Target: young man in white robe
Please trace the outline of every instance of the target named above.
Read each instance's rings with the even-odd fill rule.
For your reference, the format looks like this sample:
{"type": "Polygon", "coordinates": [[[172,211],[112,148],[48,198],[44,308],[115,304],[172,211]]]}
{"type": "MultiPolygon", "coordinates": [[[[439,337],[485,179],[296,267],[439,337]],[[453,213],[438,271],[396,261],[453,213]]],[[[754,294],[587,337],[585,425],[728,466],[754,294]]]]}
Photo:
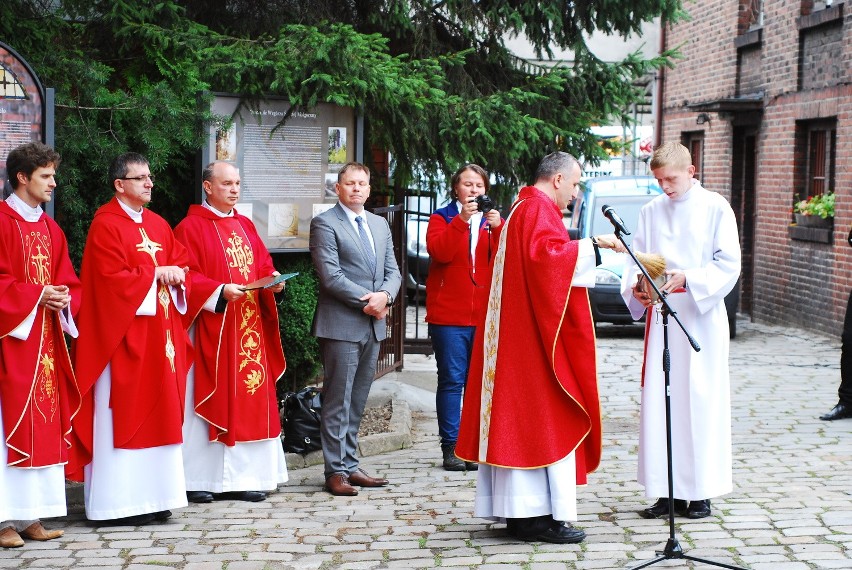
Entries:
{"type": "MultiPolygon", "coordinates": [[[[740,275],[741,255],[734,213],[725,198],[704,188],[693,178],[695,171],[688,149],[679,143],[664,143],[654,153],[649,166],[664,192],[642,208],[633,242],[636,252],[661,254],[666,260],[665,284],[660,288],[686,329],[702,348],[695,352],[675,321],[671,318],[668,334],[671,362],[670,366],[674,511],[693,520],[711,515],[710,499],[732,491],[732,470],[730,390],[728,365],[729,329],[724,298],[731,291],[740,275]]],[[[646,312],[646,338],[642,385],[638,480],[645,488],[646,496],[660,499],[639,513],[646,518],[662,518],[669,514],[667,445],[664,378],[662,359],[664,343],[662,317],[649,292],[637,283],[640,270],[630,261],[622,275],[622,294],[633,317],[638,319],[646,312]]]]}

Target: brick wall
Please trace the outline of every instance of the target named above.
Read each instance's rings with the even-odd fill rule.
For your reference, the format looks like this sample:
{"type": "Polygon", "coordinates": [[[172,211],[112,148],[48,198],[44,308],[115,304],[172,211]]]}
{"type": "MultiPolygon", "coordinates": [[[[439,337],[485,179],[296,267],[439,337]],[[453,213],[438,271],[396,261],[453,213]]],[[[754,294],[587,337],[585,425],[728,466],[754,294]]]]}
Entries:
{"type": "Polygon", "coordinates": [[[843,29],[842,22],[838,21],[830,25],[822,26],[802,33],[800,61],[801,89],[818,89],[824,87],[841,84],[847,79],[843,72],[845,67],[842,58],[842,51],[843,29]]]}
{"type": "Polygon", "coordinates": [[[762,69],[762,49],[752,47],[748,49],[744,49],[740,51],[739,75],[737,89],[739,95],[745,94],[756,93],[764,88],[762,69]]]}
{"type": "Polygon", "coordinates": [[[688,106],[763,92],[763,113],[758,126],[755,192],[755,241],[754,250],[753,319],[774,323],[792,324],[832,334],[839,334],[852,282],[852,249],[845,240],[852,221],[852,169],[846,168],[852,159],[852,86],[847,86],[852,56],[852,2],[835,2],[831,8],[811,12],[812,1],[764,0],[764,18],[759,41],[736,47],[736,38],[749,31],[743,12],[744,2],[734,3],[724,0],[709,0],[684,4],[692,20],[667,28],[667,47],[679,46],[683,57],[674,70],[666,70],[663,91],[663,140],[680,140],[683,133],[703,130],[705,140],[703,183],[709,189],[718,191],[730,199],[733,155],[732,125],[742,114],[710,112],[711,122],[696,126],[697,110],[688,106]],[[794,192],[802,185],[802,168],[806,158],[796,136],[802,121],[834,118],[837,124],[835,189],[837,197],[832,244],[791,240],[789,229],[794,192]],[[800,61],[807,64],[800,75],[800,61]]]}

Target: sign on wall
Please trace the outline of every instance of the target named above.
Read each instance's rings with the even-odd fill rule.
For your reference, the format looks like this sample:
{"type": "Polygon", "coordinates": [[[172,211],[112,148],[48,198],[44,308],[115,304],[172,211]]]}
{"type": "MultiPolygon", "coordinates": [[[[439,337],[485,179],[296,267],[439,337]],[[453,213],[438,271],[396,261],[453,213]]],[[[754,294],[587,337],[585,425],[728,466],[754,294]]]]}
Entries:
{"type": "Polygon", "coordinates": [[[0,179],[5,184],[3,195],[4,199],[11,190],[7,182],[6,169],[6,157],[11,150],[20,145],[32,142],[41,142],[44,129],[44,108],[41,84],[28,65],[12,48],[0,42],[0,179]]]}
{"type": "Polygon", "coordinates": [[[362,152],[361,133],[356,131],[356,117],[354,109],[330,104],[321,104],[309,111],[297,111],[281,123],[291,105],[285,100],[272,100],[261,103],[257,108],[242,107],[238,96],[217,94],[212,102],[212,112],[219,116],[234,117],[230,127],[215,125],[211,127],[203,158],[204,165],[217,159],[229,162],[239,168],[241,179],[241,198],[236,208],[238,212],[251,218],[269,251],[294,250],[307,250],[310,222],[313,216],[333,206],[338,201],[334,189],[338,171],[347,162],[360,159],[362,152]]]}

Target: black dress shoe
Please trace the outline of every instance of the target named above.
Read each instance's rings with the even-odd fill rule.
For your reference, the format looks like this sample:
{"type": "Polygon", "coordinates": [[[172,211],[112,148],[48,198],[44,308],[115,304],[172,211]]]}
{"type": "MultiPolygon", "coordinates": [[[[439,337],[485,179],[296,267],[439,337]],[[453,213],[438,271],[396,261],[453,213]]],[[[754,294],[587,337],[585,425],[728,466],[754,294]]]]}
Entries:
{"type": "Polygon", "coordinates": [[[141,526],[149,524],[155,520],[155,514],[151,513],[142,514],[119,518],[99,521],[98,520],[90,521],[97,525],[110,526],[141,526]]]}
{"type": "Polygon", "coordinates": [[[153,513],[153,515],[155,520],[161,522],[168,520],[172,516],[172,512],[169,510],[160,511],[153,513]]]}
{"type": "Polygon", "coordinates": [[[573,544],[582,542],[586,536],[585,532],[572,526],[570,523],[561,521],[553,521],[550,527],[545,531],[536,536],[533,540],[544,542],[559,544],[573,544]]]}
{"type": "Polygon", "coordinates": [[[506,521],[508,534],[513,537],[523,540],[527,540],[549,529],[553,521],[551,514],[542,516],[522,518],[507,518],[506,521]]]}
{"type": "Polygon", "coordinates": [[[831,421],[843,419],[852,418],[852,406],[848,406],[843,403],[838,403],[834,408],[827,413],[819,417],[820,420],[827,421],[831,421]]]}
{"type": "Polygon", "coordinates": [[[705,498],[705,500],[691,501],[685,516],[690,519],[696,519],[708,517],[711,515],[710,500],[705,498]]]}
{"type": "Polygon", "coordinates": [[[187,491],[186,494],[188,502],[195,503],[211,503],[214,499],[213,494],[209,492],[205,491],[187,491]]]}
{"type": "Polygon", "coordinates": [[[235,492],[214,493],[212,495],[215,500],[235,500],[253,502],[257,502],[264,501],[267,497],[267,493],[260,491],[233,491],[235,492]]]}
{"type": "Polygon", "coordinates": [[[544,542],[560,544],[572,544],[582,542],[586,535],[584,531],[575,528],[570,523],[554,520],[550,514],[545,516],[516,519],[507,519],[507,529],[510,535],[521,540],[529,542],[544,542]]]}
{"type": "MultiPolygon", "coordinates": [[[[643,510],[639,511],[640,516],[647,519],[666,518],[669,514],[669,502],[668,498],[660,498],[654,505],[643,510]]],[[[676,515],[684,516],[687,512],[687,501],[680,499],[674,499],[674,510],[676,515]]]]}

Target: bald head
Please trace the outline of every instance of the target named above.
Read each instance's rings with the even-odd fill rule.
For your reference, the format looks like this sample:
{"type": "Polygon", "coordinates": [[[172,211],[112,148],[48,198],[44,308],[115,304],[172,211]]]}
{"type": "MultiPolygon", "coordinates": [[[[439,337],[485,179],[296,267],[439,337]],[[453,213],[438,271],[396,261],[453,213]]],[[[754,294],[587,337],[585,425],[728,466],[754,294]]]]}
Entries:
{"type": "Polygon", "coordinates": [[[202,173],[202,185],[207,201],[210,206],[223,213],[229,213],[240,199],[240,177],[239,172],[231,163],[220,161],[209,163],[202,173]]]}

